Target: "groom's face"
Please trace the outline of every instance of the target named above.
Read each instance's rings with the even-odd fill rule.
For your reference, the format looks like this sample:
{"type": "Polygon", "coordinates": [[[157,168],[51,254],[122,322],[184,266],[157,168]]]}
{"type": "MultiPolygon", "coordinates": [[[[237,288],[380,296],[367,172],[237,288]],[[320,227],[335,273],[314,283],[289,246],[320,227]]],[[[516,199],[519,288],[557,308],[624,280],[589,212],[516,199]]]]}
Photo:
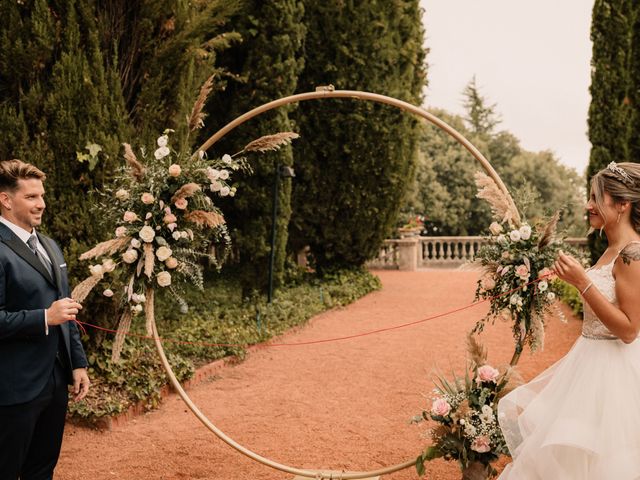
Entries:
{"type": "Polygon", "coordinates": [[[30,232],[42,222],[42,216],[46,205],[44,199],[45,191],[41,180],[33,178],[27,179],[18,179],[18,187],[15,191],[8,193],[7,204],[5,204],[5,216],[15,224],[30,232]]]}

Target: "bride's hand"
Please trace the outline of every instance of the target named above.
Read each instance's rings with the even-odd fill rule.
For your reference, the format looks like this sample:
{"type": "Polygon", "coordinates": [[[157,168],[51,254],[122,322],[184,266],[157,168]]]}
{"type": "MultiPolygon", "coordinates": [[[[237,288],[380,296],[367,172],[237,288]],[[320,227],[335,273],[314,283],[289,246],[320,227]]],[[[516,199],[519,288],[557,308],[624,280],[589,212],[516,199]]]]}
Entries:
{"type": "Polygon", "coordinates": [[[585,270],[578,260],[571,256],[560,251],[554,263],[553,269],[559,278],[571,284],[579,289],[585,288],[590,282],[585,270]]]}

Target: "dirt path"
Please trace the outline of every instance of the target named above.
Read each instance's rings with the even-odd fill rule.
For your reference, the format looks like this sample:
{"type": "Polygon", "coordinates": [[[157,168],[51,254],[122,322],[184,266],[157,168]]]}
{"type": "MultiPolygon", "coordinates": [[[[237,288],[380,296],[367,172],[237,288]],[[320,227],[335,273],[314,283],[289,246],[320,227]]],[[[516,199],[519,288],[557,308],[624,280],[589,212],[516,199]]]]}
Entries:
{"type": "MultiPolygon", "coordinates": [[[[243,445],[275,461],[302,468],[324,468],[336,470],[372,470],[414,458],[424,446],[424,425],[409,425],[409,419],[420,411],[431,391],[433,368],[463,370],[465,359],[465,335],[486,311],[486,304],[410,327],[344,341],[298,347],[264,348],[252,353],[243,364],[223,368],[218,378],[189,390],[190,396],[218,427],[243,445]]],[[[200,424],[177,396],[171,395],[160,408],[111,431],[101,432],[68,426],[55,480],[148,479],[190,479],[251,480],[291,479],[293,475],[273,470],[250,460],[224,444],[200,424]]],[[[418,320],[471,303],[478,273],[469,271],[428,271],[412,272],[380,271],[383,288],[346,308],[316,316],[306,327],[281,337],[284,343],[350,335],[418,320]]],[[[553,317],[548,323],[546,349],[532,357],[526,351],[520,362],[520,371],[527,380],[562,356],[578,336],[581,323],[573,318],[565,325],[553,317]]],[[[484,334],[491,364],[508,363],[513,347],[508,324],[497,324],[484,334]]],[[[427,478],[445,480],[461,478],[457,465],[436,460],[429,465],[427,478]]],[[[418,479],[413,468],[383,477],[387,480],[418,479]]]]}

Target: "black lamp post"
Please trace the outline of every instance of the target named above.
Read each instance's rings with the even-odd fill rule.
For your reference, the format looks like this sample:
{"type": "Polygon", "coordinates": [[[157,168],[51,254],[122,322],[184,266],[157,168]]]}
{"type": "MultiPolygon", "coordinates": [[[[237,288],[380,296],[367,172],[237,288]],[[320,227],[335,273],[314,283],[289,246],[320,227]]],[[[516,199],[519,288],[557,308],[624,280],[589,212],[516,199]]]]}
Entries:
{"type": "Polygon", "coordinates": [[[295,177],[295,173],[292,167],[284,165],[279,165],[276,161],[275,168],[275,172],[273,189],[272,216],[272,223],[270,249],[270,253],[268,279],[268,303],[271,303],[273,298],[273,273],[275,257],[275,248],[277,229],[277,212],[279,183],[281,178],[291,178],[295,177]]]}

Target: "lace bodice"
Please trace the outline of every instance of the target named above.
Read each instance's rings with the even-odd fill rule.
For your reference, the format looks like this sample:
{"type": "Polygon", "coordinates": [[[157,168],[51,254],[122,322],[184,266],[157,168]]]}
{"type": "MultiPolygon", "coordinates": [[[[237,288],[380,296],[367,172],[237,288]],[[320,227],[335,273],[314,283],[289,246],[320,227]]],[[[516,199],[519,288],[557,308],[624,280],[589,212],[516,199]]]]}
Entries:
{"type": "MultiPolygon", "coordinates": [[[[598,268],[591,268],[586,272],[595,287],[614,305],[618,306],[615,289],[615,280],[612,272],[617,256],[610,263],[598,268]]],[[[617,339],[601,321],[597,317],[587,302],[583,302],[583,308],[584,312],[583,319],[582,334],[584,337],[598,339],[617,339]]]]}

